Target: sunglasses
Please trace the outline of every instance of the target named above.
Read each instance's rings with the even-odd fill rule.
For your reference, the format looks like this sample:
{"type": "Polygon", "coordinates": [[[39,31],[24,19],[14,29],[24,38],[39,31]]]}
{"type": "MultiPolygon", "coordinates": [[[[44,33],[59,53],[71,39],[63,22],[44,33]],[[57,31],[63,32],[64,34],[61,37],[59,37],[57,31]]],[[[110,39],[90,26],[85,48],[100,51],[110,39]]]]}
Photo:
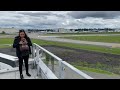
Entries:
{"type": "Polygon", "coordinates": [[[19,32],[24,32],[24,30],[19,30],[19,32]]]}

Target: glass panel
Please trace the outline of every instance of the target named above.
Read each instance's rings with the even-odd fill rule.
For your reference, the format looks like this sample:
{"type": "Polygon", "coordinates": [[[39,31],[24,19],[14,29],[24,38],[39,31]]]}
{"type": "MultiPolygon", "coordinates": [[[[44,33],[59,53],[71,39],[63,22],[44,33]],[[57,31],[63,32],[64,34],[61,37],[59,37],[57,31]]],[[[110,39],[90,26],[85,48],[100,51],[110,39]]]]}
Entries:
{"type": "Polygon", "coordinates": [[[67,66],[63,64],[62,63],[62,68],[63,72],[62,70],[63,74],[63,77],[66,79],[84,79],[84,77],[83,77],[74,71],[70,69],[71,68],[67,66]]]}
{"type": "Polygon", "coordinates": [[[44,52],[42,55],[43,55],[42,58],[42,60],[51,71],[58,77],[59,77],[59,64],[58,60],[56,60],[48,54],[44,52]]]}

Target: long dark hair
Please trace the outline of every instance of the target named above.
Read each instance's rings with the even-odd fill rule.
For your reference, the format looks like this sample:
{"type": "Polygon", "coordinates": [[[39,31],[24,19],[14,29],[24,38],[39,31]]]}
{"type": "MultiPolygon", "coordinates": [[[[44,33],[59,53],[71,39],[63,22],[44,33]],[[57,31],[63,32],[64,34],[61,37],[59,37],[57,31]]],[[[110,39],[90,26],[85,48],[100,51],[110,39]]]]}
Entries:
{"type": "Polygon", "coordinates": [[[26,30],[21,29],[20,31],[19,29],[19,36],[20,38],[20,33],[23,32],[24,32],[25,36],[26,37],[23,37],[27,39],[28,37],[25,31],[26,30]]]}

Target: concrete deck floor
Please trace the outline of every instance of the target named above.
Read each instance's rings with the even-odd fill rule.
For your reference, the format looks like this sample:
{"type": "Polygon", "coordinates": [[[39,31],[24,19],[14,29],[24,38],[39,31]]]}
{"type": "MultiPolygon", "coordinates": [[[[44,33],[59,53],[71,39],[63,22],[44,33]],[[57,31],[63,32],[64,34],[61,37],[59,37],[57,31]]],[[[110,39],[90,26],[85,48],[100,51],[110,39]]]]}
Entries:
{"type": "MultiPolygon", "coordinates": [[[[8,72],[0,73],[0,79],[20,79],[19,71],[17,69],[16,71],[8,72]]],[[[23,73],[24,79],[41,79],[41,78],[37,76],[37,72],[36,69],[30,69],[29,72],[31,75],[31,77],[27,76],[25,70],[23,70],[23,73]]]]}

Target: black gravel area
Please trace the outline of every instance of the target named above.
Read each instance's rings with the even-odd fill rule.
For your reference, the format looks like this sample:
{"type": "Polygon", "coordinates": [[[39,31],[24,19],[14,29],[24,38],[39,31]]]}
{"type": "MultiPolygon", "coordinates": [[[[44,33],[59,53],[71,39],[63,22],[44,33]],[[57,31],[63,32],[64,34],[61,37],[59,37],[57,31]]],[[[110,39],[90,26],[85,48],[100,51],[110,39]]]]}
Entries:
{"type": "Polygon", "coordinates": [[[9,55],[16,56],[16,49],[12,48],[0,48],[0,53],[8,54],[9,55]]]}
{"type": "Polygon", "coordinates": [[[67,61],[69,63],[74,63],[81,66],[85,66],[94,68],[98,68],[104,70],[105,70],[118,74],[120,74],[120,55],[109,54],[105,53],[98,52],[85,50],[79,49],[74,49],[66,47],[56,46],[42,46],[45,48],[49,51],[53,53],[65,61],[67,61]],[[87,62],[87,66],[86,64],[87,62]]]}

